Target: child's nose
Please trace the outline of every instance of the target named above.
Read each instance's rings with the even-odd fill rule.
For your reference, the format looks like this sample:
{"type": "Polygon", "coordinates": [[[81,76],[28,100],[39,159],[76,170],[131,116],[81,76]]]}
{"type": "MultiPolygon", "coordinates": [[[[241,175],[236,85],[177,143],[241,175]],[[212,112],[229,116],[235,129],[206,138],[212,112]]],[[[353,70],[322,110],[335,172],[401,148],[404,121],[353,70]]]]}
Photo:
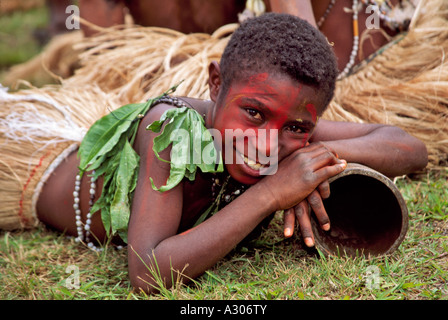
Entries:
{"type": "Polygon", "coordinates": [[[267,157],[271,157],[274,155],[278,154],[279,149],[278,130],[276,129],[260,129],[258,132],[256,142],[256,147],[259,153],[263,153],[263,155],[267,157]]]}

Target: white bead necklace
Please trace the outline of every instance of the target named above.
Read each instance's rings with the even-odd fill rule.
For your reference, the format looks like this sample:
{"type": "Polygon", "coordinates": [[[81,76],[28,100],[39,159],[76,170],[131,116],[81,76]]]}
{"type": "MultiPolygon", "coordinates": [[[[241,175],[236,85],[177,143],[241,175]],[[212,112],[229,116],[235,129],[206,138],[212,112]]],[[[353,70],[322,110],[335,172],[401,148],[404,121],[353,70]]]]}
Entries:
{"type": "Polygon", "coordinates": [[[337,0],[331,0],[331,1],[328,6],[326,10],[322,16],[317,23],[318,28],[320,28],[322,26],[331,10],[334,5],[336,1],[337,0]]]}
{"type": "MultiPolygon", "coordinates": [[[[231,202],[245,191],[246,187],[245,185],[237,183],[228,190],[227,191],[228,185],[230,179],[230,175],[225,178],[220,179],[216,175],[212,175],[212,196],[216,201],[218,196],[220,196],[227,203],[231,202]]],[[[219,201],[222,199],[218,199],[219,201]]]]}
{"type": "MultiPolygon", "coordinates": [[[[358,0],[353,0],[352,6],[353,16],[353,45],[352,50],[350,54],[349,60],[343,70],[338,76],[338,80],[348,75],[355,62],[359,47],[359,42],[358,19],[358,0]]],[[[337,0],[331,0],[327,8],[322,17],[318,20],[317,25],[318,29],[322,26],[334,5],[337,0]]]]}
{"type": "MultiPolygon", "coordinates": [[[[375,14],[378,14],[380,20],[384,21],[391,29],[402,30],[408,25],[412,15],[410,16],[408,20],[398,21],[389,15],[394,7],[387,1],[361,0],[361,6],[375,5],[378,9],[375,14]]],[[[353,0],[352,5],[353,19],[352,17],[353,25],[353,45],[348,62],[338,77],[339,80],[347,76],[350,72],[355,63],[359,48],[359,27],[358,22],[359,0],[353,0]]],[[[320,29],[335,3],[335,0],[331,0],[329,5],[324,14],[317,23],[317,25],[320,29]]],[[[412,6],[415,10],[415,6],[412,1],[408,1],[410,6],[412,6]]]]}
{"type": "Polygon", "coordinates": [[[353,0],[352,8],[353,14],[353,45],[352,50],[350,54],[349,60],[342,72],[338,75],[338,80],[343,78],[348,75],[355,62],[359,47],[359,39],[358,18],[358,0],[353,0]]]}
{"type": "Polygon", "coordinates": [[[96,191],[96,182],[94,176],[95,172],[93,170],[90,182],[89,197],[89,212],[87,213],[86,220],[84,227],[81,218],[80,200],[81,178],[80,174],[77,175],[75,179],[75,189],[73,193],[74,201],[73,207],[75,211],[75,220],[77,228],[77,233],[78,235],[75,241],[80,242],[85,242],[90,249],[97,252],[103,251],[103,248],[99,248],[95,246],[93,242],[91,242],[89,238],[90,234],[91,221],[92,215],[92,208],[94,203],[94,199],[96,191]],[[83,234],[85,230],[85,235],[83,234]]]}

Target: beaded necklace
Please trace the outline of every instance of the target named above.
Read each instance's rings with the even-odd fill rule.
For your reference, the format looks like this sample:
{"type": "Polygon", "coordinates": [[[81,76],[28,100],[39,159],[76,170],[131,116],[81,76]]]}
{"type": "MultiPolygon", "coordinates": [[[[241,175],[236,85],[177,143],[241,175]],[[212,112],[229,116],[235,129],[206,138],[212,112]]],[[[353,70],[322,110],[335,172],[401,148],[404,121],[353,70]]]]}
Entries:
{"type": "MultiPolygon", "coordinates": [[[[359,44],[359,40],[358,17],[358,0],[353,0],[352,6],[353,18],[352,17],[353,25],[353,46],[350,55],[349,60],[343,70],[338,76],[338,80],[348,75],[355,62],[356,56],[358,52],[359,44]]],[[[317,25],[318,28],[321,28],[334,5],[337,0],[331,0],[326,10],[320,19],[318,20],[317,25]]]]}
{"type": "Polygon", "coordinates": [[[353,0],[352,8],[353,14],[353,45],[352,50],[350,54],[349,60],[342,72],[339,74],[338,79],[340,79],[348,75],[351,70],[351,69],[355,63],[356,56],[358,52],[359,46],[359,38],[358,17],[358,0],[353,0]]]}
{"type": "Polygon", "coordinates": [[[220,177],[216,174],[213,174],[212,179],[212,195],[213,201],[207,210],[205,210],[197,220],[194,225],[195,227],[224,207],[246,191],[247,186],[239,183],[232,179],[228,173],[225,177],[220,177]]]}
{"type": "Polygon", "coordinates": [[[83,225],[81,218],[80,200],[81,178],[80,174],[77,174],[75,181],[75,189],[73,193],[74,199],[74,203],[73,207],[75,211],[75,218],[77,229],[77,233],[78,235],[75,239],[76,242],[85,242],[89,248],[95,251],[99,252],[103,250],[103,248],[99,248],[94,245],[90,240],[90,231],[92,214],[91,210],[93,206],[94,202],[94,198],[96,193],[96,181],[94,177],[95,172],[93,172],[91,178],[90,183],[89,196],[90,194],[89,203],[89,209],[84,226],[83,225]],[[85,230],[85,236],[83,233],[85,230]]]}
{"type": "MultiPolygon", "coordinates": [[[[414,8],[415,10],[416,5],[412,0],[404,1],[400,1],[399,8],[395,11],[403,11],[401,21],[398,21],[398,19],[392,16],[393,12],[396,8],[391,4],[389,0],[361,0],[361,4],[356,0],[352,0],[352,7],[350,11],[353,13],[352,21],[353,27],[353,44],[349,59],[349,60],[344,68],[338,76],[338,80],[342,79],[350,74],[354,65],[359,48],[359,28],[358,13],[360,9],[360,5],[368,6],[371,5],[376,8],[375,14],[378,14],[379,19],[385,22],[386,25],[393,30],[398,31],[403,31],[409,24],[414,8]]],[[[322,26],[334,5],[337,0],[331,0],[325,12],[317,23],[318,29],[322,26]]]]}
{"type": "Polygon", "coordinates": [[[337,0],[331,0],[326,10],[322,16],[317,23],[318,28],[320,28],[322,26],[330,12],[334,5],[336,1],[337,0]]]}

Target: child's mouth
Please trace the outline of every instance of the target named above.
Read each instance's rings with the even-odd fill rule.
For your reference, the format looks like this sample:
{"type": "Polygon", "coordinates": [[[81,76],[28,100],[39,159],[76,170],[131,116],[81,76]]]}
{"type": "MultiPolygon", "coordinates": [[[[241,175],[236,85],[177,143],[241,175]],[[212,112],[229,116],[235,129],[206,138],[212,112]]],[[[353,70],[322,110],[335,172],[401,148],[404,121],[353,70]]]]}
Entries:
{"type": "Polygon", "coordinates": [[[253,170],[258,171],[262,168],[266,167],[266,166],[254,160],[247,157],[243,154],[237,151],[237,152],[243,160],[243,161],[247,166],[253,170]]]}

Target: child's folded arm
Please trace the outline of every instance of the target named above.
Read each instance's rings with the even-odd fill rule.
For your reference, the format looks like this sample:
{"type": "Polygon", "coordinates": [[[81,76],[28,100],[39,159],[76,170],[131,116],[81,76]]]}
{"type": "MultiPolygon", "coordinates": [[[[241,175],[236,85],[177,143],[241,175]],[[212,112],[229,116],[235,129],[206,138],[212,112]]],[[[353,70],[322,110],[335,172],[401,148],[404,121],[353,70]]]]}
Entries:
{"type": "MultiPolygon", "coordinates": [[[[345,166],[344,162],[337,159],[332,152],[319,143],[297,151],[284,162],[280,163],[277,173],[263,178],[239,197],[205,221],[197,226],[177,235],[176,229],[179,225],[182,208],[182,184],[162,195],[143,182],[137,186],[128,234],[129,244],[129,273],[133,286],[151,292],[156,290],[156,279],[149,275],[148,266],[157,265],[157,271],[167,287],[172,286],[172,281],[177,281],[179,271],[184,275],[180,278],[184,281],[198,276],[215,264],[228,253],[268,216],[277,210],[286,209],[299,203],[317,188],[319,184],[343,170],[345,166]]],[[[164,174],[159,172],[157,179],[162,179],[163,175],[168,176],[169,172],[165,170],[164,174]]]]}
{"type": "Polygon", "coordinates": [[[169,191],[163,202],[159,201],[150,208],[146,208],[147,212],[137,212],[131,219],[129,230],[129,272],[132,285],[145,291],[152,292],[157,291],[157,282],[148,269],[152,268],[158,272],[166,287],[170,287],[180,276],[176,271],[182,272],[180,279],[185,282],[200,275],[215,264],[227,254],[241,241],[265,218],[272,213],[275,206],[270,197],[260,197],[261,189],[255,185],[238,198],[199,225],[178,235],[173,225],[178,227],[180,219],[179,214],[181,210],[175,204],[181,202],[182,189],[180,185],[169,191]]]}
{"type": "Polygon", "coordinates": [[[406,174],[422,169],[426,166],[428,159],[426,147],[421,141],[397,127],[393,126],[378,124],[363,124],[320,120],[310,141],[315,142],[320,141],[336,152],[342,158],[349,162],[353,162],[363,164],[372,168],[390,177],[406,174]]]}

